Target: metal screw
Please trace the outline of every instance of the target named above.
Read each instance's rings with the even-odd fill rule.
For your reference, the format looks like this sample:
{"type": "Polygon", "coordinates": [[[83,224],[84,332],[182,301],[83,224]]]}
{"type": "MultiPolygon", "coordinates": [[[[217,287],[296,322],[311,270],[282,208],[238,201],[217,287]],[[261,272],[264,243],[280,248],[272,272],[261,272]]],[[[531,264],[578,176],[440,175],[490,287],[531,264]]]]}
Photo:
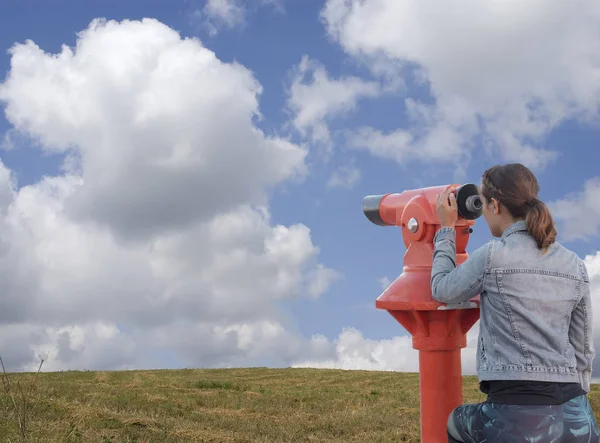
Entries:
{"type": "Polygon", "coordinates": [[[408,229],[413,233],[416,233],[419,227],[418,221],[414,218],[412,218],[408,221],[407,225],[408,229]]]}

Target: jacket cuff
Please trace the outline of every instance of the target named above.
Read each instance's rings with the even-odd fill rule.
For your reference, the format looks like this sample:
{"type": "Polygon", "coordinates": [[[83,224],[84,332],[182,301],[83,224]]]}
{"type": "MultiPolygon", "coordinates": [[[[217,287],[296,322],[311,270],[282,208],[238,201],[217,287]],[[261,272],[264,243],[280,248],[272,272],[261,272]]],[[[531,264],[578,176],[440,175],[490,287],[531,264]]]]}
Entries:
{"type": "Polygon", "coordinates": [[[435,243],[439,240],[443,240],[447,239],[451,240],[455,240],[456,232],[454,228],[450,227],[441,227],[436,233],[434,237],[434,243],[435,243]]]}
{"type": "Polygon", "coordinates": [[[591,392],[590,391],[590,387],[591,381],[590,371],[586,371],[584,372],[579,374],[580,381],[582,389],[587,393],[591,392]]]}

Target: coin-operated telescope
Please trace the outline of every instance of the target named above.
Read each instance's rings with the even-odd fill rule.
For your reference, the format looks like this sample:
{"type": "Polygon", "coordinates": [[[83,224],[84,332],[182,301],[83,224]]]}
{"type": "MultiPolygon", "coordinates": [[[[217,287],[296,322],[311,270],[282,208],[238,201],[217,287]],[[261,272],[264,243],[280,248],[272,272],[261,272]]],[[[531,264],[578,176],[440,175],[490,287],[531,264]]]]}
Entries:
{"type": "MultiPolygon", "coordinates": [[[[363,199],[363,212],[370,221],[378,225],[400,227],[406,249],[402,274],[376,299],[376,307],[388,311],[412,336],[413,348],[419,350],[421,441],[425,443],[447,442],[446,424],[450,412],[462,403],[462,386],[461,349],[466,347],[466,334],[479,318],[479,295],[464,304],[448,305],[433,300],[430,285],[435,234],[441,226],[436,212],[437,196],[449,186],[436,186],[392,194],[368,196],[363,199]]],[[[466,246],[475,221],[482,213],[482,203],[476,184],[451,185],[456,195],[459,216],[456,226],[456,263],[460,266],[467,258],[466,246]]]]}

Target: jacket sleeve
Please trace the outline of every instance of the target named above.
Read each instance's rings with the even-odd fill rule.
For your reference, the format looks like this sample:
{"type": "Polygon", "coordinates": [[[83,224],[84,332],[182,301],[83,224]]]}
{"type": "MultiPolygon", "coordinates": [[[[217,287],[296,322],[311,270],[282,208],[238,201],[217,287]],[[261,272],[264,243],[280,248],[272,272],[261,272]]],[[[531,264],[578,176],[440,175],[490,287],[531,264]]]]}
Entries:
{"type": "Polygon", "coordinates": [[[592,333],[593,318],[590,287],[584,262],[582,264],[584,277],[580,287],[581,291],[581,298],[571,314],[571,320],[569,328],[569,340],[573,347],[575,352],[577,371],[579,375],[582,388],[585,392],[589,392],[592,372],[592,365],[595,355],[592,333]]]}
{"type": "Polygon", "coordinates": [[[470,253],[468,259],[459,266],[456,266],[456,232],[453,228],[443,227],[436,234],[434,238],[434,248],[431,278],[431,285],[432,297],[437,301],[443,303],[463,303],[482,292],[486,270],[489,259],[489,251],[491,247],[491,242],[470,253]]]}

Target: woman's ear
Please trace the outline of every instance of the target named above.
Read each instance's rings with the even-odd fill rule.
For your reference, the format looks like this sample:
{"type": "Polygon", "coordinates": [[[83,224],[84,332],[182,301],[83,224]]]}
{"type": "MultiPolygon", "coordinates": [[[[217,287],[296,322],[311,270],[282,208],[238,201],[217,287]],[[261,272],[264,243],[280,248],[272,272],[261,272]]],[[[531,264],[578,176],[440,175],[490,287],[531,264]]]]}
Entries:
{"type": "Polygon", "coordinates": [[[498,215],[500,211],[500,206],[498,200],[494,198],[492,198],[493,209],[493,213],[494,215],[498,215]]]}

